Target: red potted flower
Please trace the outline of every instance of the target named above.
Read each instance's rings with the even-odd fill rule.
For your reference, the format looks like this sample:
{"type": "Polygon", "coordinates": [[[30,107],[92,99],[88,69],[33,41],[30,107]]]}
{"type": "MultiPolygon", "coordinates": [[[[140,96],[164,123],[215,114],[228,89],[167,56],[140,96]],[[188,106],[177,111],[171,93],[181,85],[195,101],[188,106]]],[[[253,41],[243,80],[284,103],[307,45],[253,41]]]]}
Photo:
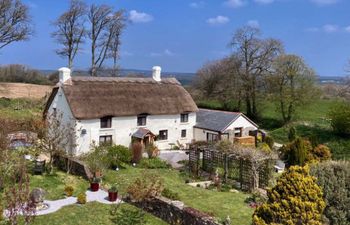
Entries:
{"type": "Polygon", "coordinates": [[[116,185],[113,185],[108,191],[108,193],[109,201],[113,202],[117,201],[118,195],[118,190],[116,185]]]}
{"type": "Polygon", "coordinates": [[[90,190],[93,192],[97,192],[99,190],[99,186],[101,181],[101,178],[94,177],[91,182],[90,185],[90,190]]]}

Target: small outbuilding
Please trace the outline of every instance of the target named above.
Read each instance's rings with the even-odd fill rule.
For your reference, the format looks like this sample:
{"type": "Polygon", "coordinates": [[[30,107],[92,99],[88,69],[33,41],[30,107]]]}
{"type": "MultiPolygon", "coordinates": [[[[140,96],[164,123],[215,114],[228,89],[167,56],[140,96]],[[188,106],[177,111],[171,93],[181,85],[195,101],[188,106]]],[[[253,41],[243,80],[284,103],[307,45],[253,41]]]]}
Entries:
{"type": "Polygon", "coordinates": [[[258,125],[253,122],[246,116],[242,113],[238,112],[234,112],[214,110],[204,109],[200,109],[197,113],[197,122],[194,128],[194,136],[197,141],[204,141],[213,142],[221,140],[228,140],[232,142],[237,142],[241,144],[251,145],[255,145],[255,137],[258,129],[258,125]]]}

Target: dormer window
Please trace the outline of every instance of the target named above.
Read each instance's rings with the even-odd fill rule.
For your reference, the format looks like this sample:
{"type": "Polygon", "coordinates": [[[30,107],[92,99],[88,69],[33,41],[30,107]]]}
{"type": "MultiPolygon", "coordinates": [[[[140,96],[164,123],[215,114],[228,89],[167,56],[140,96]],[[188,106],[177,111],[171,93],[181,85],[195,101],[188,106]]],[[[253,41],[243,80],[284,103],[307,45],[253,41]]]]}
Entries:
{"type": "Polygon", "coordinates": [[[111,128],[112,126],[112,117],[110,116],[106,116],[108,117],[104,117],[100,119],[100,127],[103,128],[111,128]]]}
{"type": "Polygon", "coordinates": [[[147,116],[146,114],[140,114],[142,115],[138,115],[137,120],[137,126],[146,126],[147,116]]]}
{"type": "Polygon", "coordinates": [[[180,122],[183,123],[187,123],[188,121],[189,114],[187,113],[183,113],[185,114],[181,114],[181,117],[180,122]]]}

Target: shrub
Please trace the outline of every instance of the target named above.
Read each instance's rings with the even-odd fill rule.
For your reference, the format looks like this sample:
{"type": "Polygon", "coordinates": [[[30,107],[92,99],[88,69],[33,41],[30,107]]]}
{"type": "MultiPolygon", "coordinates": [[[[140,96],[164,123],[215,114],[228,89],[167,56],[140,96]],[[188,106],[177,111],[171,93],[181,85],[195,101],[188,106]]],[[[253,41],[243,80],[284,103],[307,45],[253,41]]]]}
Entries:
{"type": "Polygon", "coordinates": [[[305,164],[307,155],[310,150],[311,152],[312,148],[310,142],[299,137],[292,142],[285,146],[282,151],[284,152],[284,157],[287,161],[289,165],[298,165],[302,166],[305,164]]]}
{"type": "Polygon", "coordinates": [[[154,158],[148,159],[144,158],[140,161],[139,166],[139,167],[144,168],[151,169],[155,169],[170,168],[169,164],[167,164],[167,162],[162,160],[158,158],[154,158]]]}
{"type": "Polygon", "coordinates": [[[271,153],[271,149],[267,143],[261,143],[258,145],[258,149],[259,149],[264,152],[267,153],[271,153]]]}
{"type": "Polygon", "coordinates": [[[107,151],[108,151],[107,155],[110,161],[110,168],[117,168],[122,163],[130,163],[132,158],[132,152],[127,147],[120,145],[115,145],[108,147],[107,151]]]}
{"type": "Polygon", "coordinates": [[[180,198],[177,192],[175,192],[167,188],[164,188],[164,189],[161,194],[162,196],[172,200],[179,200],[180,198]]]}
{"type": "Polygon", "coordinates": [[[269,149],[273,149],[274,143],[274,139],[270,136],[266,136],[264,142],[271,148],[269,149]]]}
{"type": "Polygon", "coordinates": [[[322,197],[322,191],[316,182],[316,178],[310,176],[307,168],[297,166],[293,166],[283,173],[279,180],[277,181],[277,185],[270,190],[268,190],[268,198],[267,202],[258,207],[255,211],[253,217],[253,224],[259,225],[272,224],[308,224],[321,225],[322,213],[325,207],[325,203],[322,197]]]}
{"type": "Polygon", "coordinates": [[[138,178],[127,188],[127,192],[132,200],[139,202],[144,201],[142,200],[153,198],[151,197],[159,196],[161,193],[163,189],[163,183],[157,175],[144,171],[142,175],[138,178]]]}
{"type": "Polygon", "coordinates": [[[308,153],[307,160],[308,162],[317,161],[322,161],[331,159],[331,152],[329,148],[327,146],[320,144],[314,148],[308,153]]]}
{"type": "Polygon", "coordinates": [[[350,162],[346,161],[327,161],[311,165],[310,173],[317,178],[318,185],[322,187],[324,195],[326,202],[326,207],[324,213],[328,220],[329,224],[334,225],[348,225],[350,220],[350,213],[349,209],[350,203],[350,162]]]}
{"type": "Polygon", "coordinates": [[[258,191],[253,191],[251,196],[245,199],[245,202],[249,204],[250,207],[255,208],[262,205],[262,204],[267,202],[267,196],[258,191]]]}
{"type": "Polygon", "coordinates": [[[331,125],[335,133],[339,134],[340,135],[350,135],[350,104],[348,103],[337,104],[329,113],[329,116],[331,120],[331,125]]]}
{"type": "Polygon", "coordinates": [[[67,197],[71,197],[73,195],[74,189],[72,186],[66,186],[64,190],[65,193],[67,197]]]}
{"type": "Polygon", "coordinates": [[[142,210],[138,209],[124,208],[120,208],[120,204],[118,205],[112,205],[110,210],[111,220],[114,224],[123,225],[131,225],[129,224],[136,225],[141,225],[145,224],[145,214],[142,210]]]}
{"type": "Polygon", "coordinates": [[[148,158],[155,158],[159,153],[159,151],[157,147],[152,143],[151,143],[147,145],[146,145],[145,149],[148,155],[148,158]]]}
{"type": "Polygon", "coordinates": [[[220,151],[227,152],[231,150],[233,146],[232,142],[228,140],[225,140],[221,141],[216,144],[216,148],[220,151]]]}
{"type": "Polygon", "coordinates": [[[107,155],[107,146],[93,146],[93,147],[90,152],[82,156],[83,161],[85,162],[91,171],[92,173],[96,174],[97,172],[101,172],[107,168],[109,164],[110,161],[107,155]]]}
{"type": "Polygon", "coordinates": [[[297,138],[297,133],[295,127],[290,127],[288,135],[288,139],[291,143],[293,141],[297,138]]]}
{"type": "Polygon", "coordinates": [[[139,163],[142,158],[142,151],[143,147],[141,143],[139,142],[134,142],[132,145],[132,162],[135,163],[139,163]]]}
{"type": "Polygon", "coordinates": [[[87,197],[85,193],[80,193],[77,198],[77,202],[80,204],[86,204],[87,201],[87,197]]]}

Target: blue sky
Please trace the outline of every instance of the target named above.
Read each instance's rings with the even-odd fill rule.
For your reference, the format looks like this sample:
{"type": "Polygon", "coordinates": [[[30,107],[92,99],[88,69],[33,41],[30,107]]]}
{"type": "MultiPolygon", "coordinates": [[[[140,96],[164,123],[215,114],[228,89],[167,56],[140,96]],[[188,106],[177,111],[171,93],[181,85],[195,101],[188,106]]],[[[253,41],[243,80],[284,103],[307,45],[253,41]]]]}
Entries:
{"type": "MultiPolygon", "coordinates": [[[[308,64],[316,70],[317,74],[331,76],[346,74],[344,70],[350,57],[350,1],[346,0],[202,0],[195,1],[185,0],[107,0],[99,1],[87,0],[86,3],[104,3],[112,5],[117,9],[125,9],[133,23],[129,24],[122,37],[121,58],[120,63],[123,68],[142,69],[149,69],[156,64],[162,66],[164,71],[183,72],[194,72],[207,61],[217,59],[229,54],[228,44],[235,30],[244,25],[259,26],[263,32],[263,36],[277,38],[283,42],[287,53],[297,54],[303,57],[308,64]]],[[[35,26],[36,33],[30,41],[12,44],[0,51],[0,64],[18,63],[41,69],[56,69],[66,65],[66,60],[59,57],[55,54],[55,50],[58,46],[50,35],[55,28],[50,24],[68,7],[69,0],[22,0],[29,5],[35,26]]],[[[88,68],[90,64],[89,46],[85,45],[83,52],[76,57],[75,68],[88,68]]]]}

